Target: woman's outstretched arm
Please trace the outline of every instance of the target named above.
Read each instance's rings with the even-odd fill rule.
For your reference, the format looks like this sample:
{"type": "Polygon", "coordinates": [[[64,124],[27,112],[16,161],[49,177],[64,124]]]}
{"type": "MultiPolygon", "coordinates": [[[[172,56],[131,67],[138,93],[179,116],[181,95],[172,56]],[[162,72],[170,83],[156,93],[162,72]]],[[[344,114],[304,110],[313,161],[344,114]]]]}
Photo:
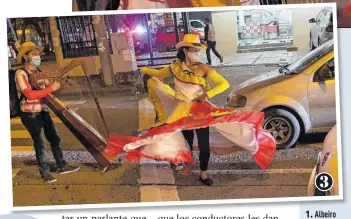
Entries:
{"type": "Polygon", "coordinates": [[[146,67],[143,67],[140,69],[141,73],[160,78],[163,78],[171,76],[171,73],[170,68],[171,67],[167,66],[161,69],[154,69],[146,67]]]}
{"type": "Polygon", "coordinates": [[[215,86],[211,89],[206,92],[206,93],[209,99],[223,92],[229,88],[230,86],[227,80],[216,71],[214,69],[210,68],[210,70],[208,74],[207,75],[207,79],[215,83],[215,86]]]}

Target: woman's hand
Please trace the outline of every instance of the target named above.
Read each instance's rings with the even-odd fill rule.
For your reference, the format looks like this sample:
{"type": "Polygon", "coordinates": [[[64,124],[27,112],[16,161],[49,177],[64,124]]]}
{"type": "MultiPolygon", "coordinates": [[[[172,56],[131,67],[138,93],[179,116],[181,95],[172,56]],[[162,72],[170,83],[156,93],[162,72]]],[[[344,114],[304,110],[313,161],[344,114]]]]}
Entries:
{"type": "Polygon", "coordinates": [[[144,73],[146,72],[150,69],[147,67],[142,67],[140,70],[141,75],[142,74],[146,74],[144,73]]]}
{"type": "Polygon", "coordinates": [[[196,98],[194,99],[197,101],[202,103],[206,101],[208,98],[207,94],[205,93],[203,93],[203,94],[196,98]]]}

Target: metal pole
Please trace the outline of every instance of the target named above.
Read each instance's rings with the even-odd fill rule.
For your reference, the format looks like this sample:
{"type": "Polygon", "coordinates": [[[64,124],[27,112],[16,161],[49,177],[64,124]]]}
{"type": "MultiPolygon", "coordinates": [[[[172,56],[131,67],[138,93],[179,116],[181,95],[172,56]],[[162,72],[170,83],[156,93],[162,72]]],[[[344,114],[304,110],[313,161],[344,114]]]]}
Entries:
{"type": "Polygon", "coordinates": [[[19,46],[20,46],[17,38],[16,33],[13,28],[12,23],[11,25],[11,20],[9,19],[7,19],[7,21],[11,31],[14,38],[14,42],[15,40],[14,44],[16,52],[16,53],[20,52],[17,50],[19,50],[19,46]]]}
{"type": "Polygon", "coordinates": [[[175,29],[176,39],[177,44],[180,40],[179,37],[178,23],[177,20],[177,13],[175,12],[174,11],[173,16],[175,29]]]}
{"type": "Polygon", "coordinates": [[[182,12],[183,21],[184,25],[184,34],[189,34],[190,32],[189,23],[189,19],[188,12],[182,12]]]}
{"type": "Polygon", "coordinates": [[[143,21],[145,21],[142,23],[144,23],[147,33],[148,45],[148,49],[150,57],[151,62],[151,66],[153,66],[154,65],[153,54],[151,39],[150,34],[151,34],[150,31],[148,24],[148,14],[145,14],[143,21]]]}
{"type": "Polygon", "coordinates": [[[107,86],[112,86],[115,84],[113,66],[110,64],[112,63],[109,45],[106,31],[106,27],[104,19],[104,16],[97,15],[93,15],[95,16],[92,16],[92,22],[95,32],[95,36],[97,43],[101,66],[104,85],[107,86]]]}

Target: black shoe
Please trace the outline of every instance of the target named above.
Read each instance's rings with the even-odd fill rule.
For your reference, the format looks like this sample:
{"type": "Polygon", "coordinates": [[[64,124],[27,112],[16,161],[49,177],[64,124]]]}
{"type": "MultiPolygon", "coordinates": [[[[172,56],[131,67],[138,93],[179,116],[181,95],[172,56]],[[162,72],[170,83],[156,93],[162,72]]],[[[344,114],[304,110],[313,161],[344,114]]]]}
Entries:
{"type": "Polygon", "coordinates": [[[223,56],[221,56],[220,59],[220,63],[223,63],[223,56]]]}
{"type": "Polygon", "coordinates": [[[206,65],[212,66],[212,63],[206,63],[206,65]]]}
{"type": "Polygon", "coordinates": [[[214,183],[213,182],[210,178],[202,179],[202,178],[200,175],[199,181],[208,186],[210,186],[214,183]]]}
{"type": "Polygon", "coordinates": [[[42,180],[48,183],[52,183],[57,181],[58,180],[49,173],[45,173],[41,174],[41,176],[42,180]]]}
{"type": "Polygon", "coordinates": [[[59,168],[58,171],[58,173],[62,175],[64,174],[76,172],[81,169],[79,168],[81,167],[76,167],[68,166],[64,168],[59,168]]]}

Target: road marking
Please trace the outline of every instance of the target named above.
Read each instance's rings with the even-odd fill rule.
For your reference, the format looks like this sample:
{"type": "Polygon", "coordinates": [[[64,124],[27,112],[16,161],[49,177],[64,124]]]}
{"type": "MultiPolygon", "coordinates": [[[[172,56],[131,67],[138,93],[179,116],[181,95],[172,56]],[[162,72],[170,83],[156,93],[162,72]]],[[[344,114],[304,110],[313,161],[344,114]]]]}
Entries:
{"type": "MultiPolygon", "coordinates": [[[[33,151],[12,151],[12,158],[28,158],[32,155],[36,153],[33,151]]],[[[32,160],[36,161],[35,155],[34,157],[33,155],[32,160]]]]}
{"type": "Polygon", "coordinates": [[[88,101],[84,100],[71,100],[69,101],[63,101],[65,105],[79,105],[84,104],[88,101]]]}
{"type": "MultiPolygon", "coordinates": [[[[233,175],[246,175],[265,174],[295,174],[293,173],[301,174],[306,173],[310,174],[311,173],[313,169],[269,169],[267,170],[207,170],[207,173],[210,174],[214,174],[233,175]]],[[[192,170],[191,172],[195,174],[200,174],[200,170],[192,170]]]]}
{"type": "Polygon", "coordinates": [[[26,130],[11,130],[11,138],[23,139],[30,138],[31,138],[31,137],[28,131],[26,130]]]}
{"type": "MultiPolygon", "coordinates": [[[[139,189],[141,197],[141,202],[148,202],[171,201],[180,201],[176,186],[175,185],[175,179],[172,172],[170,165],[167,165],[161,168],[158,168],[157,165],[164,164],[170,164],[167,162],[156,162],[151,159],[146,159],[142,158],[140,162],[141,165],[140,170],[139,189]],[[167,182],[168,186],[158,186],[157,184],[167,182]],[[144,184],[149,184],[146,186],[142,185],[144,184]],[[148,185],[150,184],[154,184],[156,185],[148,185]]],[[[151,127],[154,122],[154,116],[155,118],[153,107],[150,107],[150,102],[146,97],[138,101],[139,125],[139,130],[142,130],[151,127]]]]}
{"type": "Polygon", "coordinates": [[[149,100],[146,98],[144,98],[138,101],[138,106],[139,124],[139,130],[143,130],[151,127],[155,119],[154,111],[153,108],[148,107],[150,104],[149,100]]]}
{"type": "Polygon", "coordinates": [[[13,178],[22,170],[19,168],[13,168],[12,171],[12,178],[13,178]]]}
{"type": "Polygon", "coordinates": [[[139,189],[141,197],[141,202],[160,202],[162,201],[161,196],[161,191],[159,187],[160,186],[139,186],[139,189]]]}
{"type": "Polygon", "coordinates": [[[139,191],[140,189],[141,197],[141,202],[152,202],[171,201],[180,201],[176,187],[177,186],[140,186],[139,191]]]}
{"type": "MultiPolygon", "coordinates": [[[[11,119],[11,125],[18,125],[18,124],[22,125],[22,122],[20,118],[13,118],[15,119],[11,119]]],[[[62,121],[57,117],[53,116],[52,119],[54,123],[59,124],[57,123],[62,123],[62,121]]]]}
{"type": "Polygon", "coordinates": [[[12,152],[16,151],[19,152],[25,152],[32,151],[34,150],[34,146],[12,146],[11,149],[12,152]]]}

